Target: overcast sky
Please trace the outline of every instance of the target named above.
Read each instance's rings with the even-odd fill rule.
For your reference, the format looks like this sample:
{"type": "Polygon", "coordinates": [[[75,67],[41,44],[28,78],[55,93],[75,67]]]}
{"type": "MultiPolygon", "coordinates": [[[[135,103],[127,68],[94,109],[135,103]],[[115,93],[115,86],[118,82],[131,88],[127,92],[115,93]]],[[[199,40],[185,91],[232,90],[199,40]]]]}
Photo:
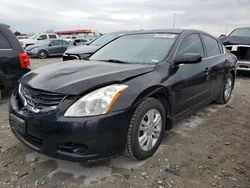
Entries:
{"type": "Polygon", "coordinates": [[[147,29],[152,29],[173,28],[174,15],[176,15],[176,19],[175,28],[190,28],[203,30],[211,33],[215,35],[231,31],[235,27],[250,26],[250,0],[122,0],[46,0],[41,1],[31,0],[1,0],[0,11],[0,22],[5,23],[11,26],[12,30],[25,33],[38,32],[43,32],[52,29],[56,31],[75,29],[89,29],[100,32],[107,32],[124,30],[147,29]]]}

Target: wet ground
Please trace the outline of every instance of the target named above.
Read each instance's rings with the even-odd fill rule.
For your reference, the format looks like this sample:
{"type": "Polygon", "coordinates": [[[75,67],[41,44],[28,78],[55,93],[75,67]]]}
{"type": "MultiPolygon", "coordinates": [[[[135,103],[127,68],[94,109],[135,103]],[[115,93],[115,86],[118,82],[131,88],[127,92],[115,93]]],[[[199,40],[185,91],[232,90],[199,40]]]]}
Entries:
{"type": "MultiPolygon", "coordinates": [[[[122,156],[110,160],[88,163],[81,163],[59,160],[34,152],[23,145],[14,137],[10,130],[8,120],[8,99],[3,100],[0,105],[0,187],[46,187],[57,188],[65,187],[69,188],[80,187],[127,187],[147,187],[206,188],[212,187],[231,188],[250,188],[250,75],[245,75],[237,79],[235,89],[230,103],[226,105],[220,105],[212,104],[205,108],[197,112],[176,125],[171,131],[166,132],[162,143],[155,155],[148,160],[140,162],[132,160],[122,156]]],[[[51,58],[45,60],[31,59],[33,68],[60,61],[60,58],[51,58]]]]}

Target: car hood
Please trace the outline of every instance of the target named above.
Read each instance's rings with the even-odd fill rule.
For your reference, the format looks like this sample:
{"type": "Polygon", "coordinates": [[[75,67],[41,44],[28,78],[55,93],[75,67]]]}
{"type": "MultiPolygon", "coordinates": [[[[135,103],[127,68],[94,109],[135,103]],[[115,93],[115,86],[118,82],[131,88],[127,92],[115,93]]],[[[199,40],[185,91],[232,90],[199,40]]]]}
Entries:
{"type": "Polygon", "coordinates": [[[99,49],[100,47],[101,46],[87,45],[82,45],[73,47],[67,49],[65,53],[68,54],[81,54],[88,53],[92,53],[99,49]]]}
{"type": "Polygon", "coordinates": [[[224,43],[226,45],[250,45],[250,37],[243,37],[233,36],[229,36],[224,43]]]}
{"type": "Polygon", "coordinates": [[[97,61],[84,61],[77,60],[75,61],[71,61],[56,63],[51,65],[45,66],[30,72],[24,76],[19,80],[20,83],[37,89],[53,92],[71,95],[78,95],[89,90],[105,85],[124,81],[135,77],[152,71],[155,69],[155,65],[129,64],[113,63],[97,61]]]}

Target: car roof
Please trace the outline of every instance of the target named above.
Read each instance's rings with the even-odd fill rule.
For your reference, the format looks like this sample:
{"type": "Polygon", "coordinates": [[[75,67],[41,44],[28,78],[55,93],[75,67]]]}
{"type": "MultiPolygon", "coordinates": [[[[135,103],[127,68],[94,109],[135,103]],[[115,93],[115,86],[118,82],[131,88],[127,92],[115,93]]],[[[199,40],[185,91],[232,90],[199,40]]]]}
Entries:
{"type": "Polygon", "coordinates": [[[195,32],[202,33],[210,35],[210,34],[203,31],[198,30],[186,29],[158,29],[154,30],[142,30],[126,31],[122,31],[118,32],[106,33],[109,34],[118,34],[122,35],[133,34],[138,34],[155,33],[169,33],[180,34],[184,32],[195,32]]]}

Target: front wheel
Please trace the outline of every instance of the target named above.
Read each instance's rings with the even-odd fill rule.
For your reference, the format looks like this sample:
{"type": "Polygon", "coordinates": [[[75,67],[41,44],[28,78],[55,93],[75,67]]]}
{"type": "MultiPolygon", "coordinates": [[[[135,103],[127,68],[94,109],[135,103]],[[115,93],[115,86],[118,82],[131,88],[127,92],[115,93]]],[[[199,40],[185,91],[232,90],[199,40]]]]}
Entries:
{"type": "Polygon", "coordinates": [[[233,88],[234,80],[232,74],[230,73],[227,77],[226,82],[225,82],[223,87],[216,101],[216,103],[223,104],[225,104],[230,100],[233,88]]]}
{"type": "Polygon", "coordinates": [[[129,156],[135,159],[139,160],[143,160],[148,158],[154,154],[160,144],[163,137],[164,132],[166,124],[166,111],[164,107],[160,101],[154,98],[147,98],[138,105],[134,113],[130,123],[127,138],[127,144],[126,149],[129,156]]]}

